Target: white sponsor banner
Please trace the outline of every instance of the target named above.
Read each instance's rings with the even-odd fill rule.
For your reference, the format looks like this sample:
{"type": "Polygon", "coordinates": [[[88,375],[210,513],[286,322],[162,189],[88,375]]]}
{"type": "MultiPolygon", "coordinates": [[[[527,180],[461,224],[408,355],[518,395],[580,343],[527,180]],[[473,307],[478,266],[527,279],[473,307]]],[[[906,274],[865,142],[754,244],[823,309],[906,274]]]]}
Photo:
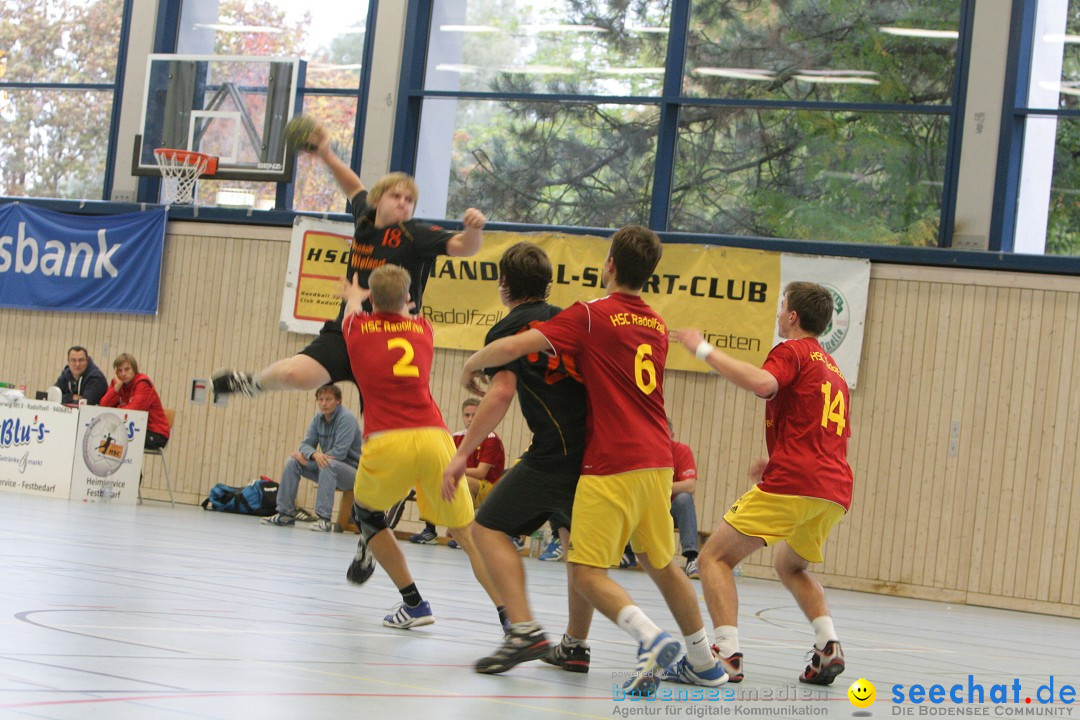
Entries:
{"type": "Polygon", "coordinates": [[[4,491],[62,498],[69,498],[73,452],[78,422],[78,409],[43,401],[21,401],[12,404],[0,403],[0,491],[4,491]]]}
{"type": "Polygon", "coordinates": [[[318,334],[326,319],[336,317],[341,302],[336,294],[347,267],[353,234],[353,224],[299,216],[294,223],[280,317],[281,329],[297,333],[318,334]]]}
{"type": "MultiPolygon", "coordinates": [[[[822,348],[832,356],[843,373],[850,389],[854,389],[857,383],[864,333],[871,265],[869,260],[791,254],[783,253],[781,259],[781,289],[792,281],[806,281],[818,283],[828,288],[833,295],[835,306],[833,321],[819,340],[822,348]]],[[[774,335],[774,344],[781,342],[781,337],[774,335]]]]}
{"type": "Polygon", "coordinates": [[[104,501],[126,504],[136,504],[142,468],[144,445],[146,437],[148,413],[141,411],[84,405],[80,410],[77,436],[74,441],[73,465],[70,474],[71,500],[104,501]]]}

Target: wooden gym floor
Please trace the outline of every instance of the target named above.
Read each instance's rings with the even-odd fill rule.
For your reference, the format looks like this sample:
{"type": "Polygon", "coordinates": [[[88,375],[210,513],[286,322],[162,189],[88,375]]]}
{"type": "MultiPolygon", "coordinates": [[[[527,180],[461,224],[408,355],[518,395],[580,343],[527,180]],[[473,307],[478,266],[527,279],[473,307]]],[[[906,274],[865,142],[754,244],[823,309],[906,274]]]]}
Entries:
{"type": "MultiPolygon", "coordinates": [[[[443,547],[403,545],[419,588],[435,609],[436,624],[407,632],[385,628],[380,621],[400,598],[381,569],[364,587],[349,586],[344,577],[357,536],[260,526],[257,519],[153,502],[136,507],[76,503],[4,493],[0,549],[0,718],[215,718],[566,718],[743,716],[816,717],[955,715],[961,711],[999,718],[1023,713],[1080,717],[1080,707],[1060,702],[1063,686],[1080,687],[1080,621],[1053,617],[830,590],[832,610],[849,665],[833,687],[818,690],[795,683],[813,636],[790,597],[777,582],[740,578],[740,625],[748,680],[696,701],[662,699],[639,703],[613,697],[613,689],[632,667],[635,648],[630,639],[602,616],[593,621],[591,673],[571,674],[535,661],[498,677],[475,674],[470,663],[497,646],[502,636],[494,609],[472,576],[464,553],[443,547]],[[892,703],[893,685],[902,685],[905,696],[913,685],[963,685],[962,703],[892,703]],[[847,698],[848,686],[862,676],[876,685],[878,700],[866,710],[856,709],[847,698]],[[986,705],[966,705],[968,683],[984,686],[986,705]],[[1035,693],[1053,677],[1055,704],[1040,705],[1035,693]],[[1008,704],[989,703],[994,684],[1008,685],[1008,704]],[[1019,704],[1013,703],[1013,679],[1020,681],[1019,704]]],[[[553,641],[565,622],[565,565],[525,559],[532,603],[553,641]]],[[[612,571],[661,626],[673,631],[673,620],[644,573],[612,571]]],[[[665,683],[662,688],[675,692],[688,688],[665,683]]]]}

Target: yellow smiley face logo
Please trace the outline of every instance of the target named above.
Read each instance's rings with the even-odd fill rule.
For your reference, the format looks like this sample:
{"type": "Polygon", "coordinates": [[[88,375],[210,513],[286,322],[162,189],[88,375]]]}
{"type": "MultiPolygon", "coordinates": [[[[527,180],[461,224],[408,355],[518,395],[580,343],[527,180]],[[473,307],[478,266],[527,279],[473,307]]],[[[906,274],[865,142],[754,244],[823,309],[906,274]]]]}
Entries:
{"type": "Polygon", "coordinates": [[[876,689],[874,685],[864,678],[860,678],[849,687],[848,692],[848,696],[851,703],[858,708],[866,708],[873,704],[876,698],[876,689]]]}

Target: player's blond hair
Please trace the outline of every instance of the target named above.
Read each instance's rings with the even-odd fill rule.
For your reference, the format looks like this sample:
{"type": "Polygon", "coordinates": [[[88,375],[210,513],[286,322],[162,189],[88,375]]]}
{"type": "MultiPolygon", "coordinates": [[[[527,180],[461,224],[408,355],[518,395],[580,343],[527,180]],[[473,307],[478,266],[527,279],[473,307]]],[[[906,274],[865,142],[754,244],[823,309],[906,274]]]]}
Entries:
{"type": "Polygon", "coordinates": [[[412,195],[414,202],[418,202],[419,195],[418,186],[414,178],[403,172],[392,172],[380,178],[372,187],[369,192],[368,203],[372,207],[377,205],[383,194],[399,186],[404,186],[412,195]]]}
{"type": "Polygon", "coordinates": [[[396,312],[408,301],[411,278],[407,270],[395,265],[387,264],[372,271],[368,280],[368,284],[371,291],[370,301],[375,311],[396,312]]]}

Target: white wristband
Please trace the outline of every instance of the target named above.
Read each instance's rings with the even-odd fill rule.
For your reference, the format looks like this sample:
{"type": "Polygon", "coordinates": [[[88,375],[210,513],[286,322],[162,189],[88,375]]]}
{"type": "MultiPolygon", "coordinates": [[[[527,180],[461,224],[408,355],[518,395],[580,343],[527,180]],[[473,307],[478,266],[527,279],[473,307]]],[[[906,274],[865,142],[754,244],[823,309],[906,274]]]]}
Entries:
{"type": "Polygon", "coordinates": [[[707,341],[703,339],[696,348],[695,353],[696,359],[704,361],[716,348],[707,341]]]}

